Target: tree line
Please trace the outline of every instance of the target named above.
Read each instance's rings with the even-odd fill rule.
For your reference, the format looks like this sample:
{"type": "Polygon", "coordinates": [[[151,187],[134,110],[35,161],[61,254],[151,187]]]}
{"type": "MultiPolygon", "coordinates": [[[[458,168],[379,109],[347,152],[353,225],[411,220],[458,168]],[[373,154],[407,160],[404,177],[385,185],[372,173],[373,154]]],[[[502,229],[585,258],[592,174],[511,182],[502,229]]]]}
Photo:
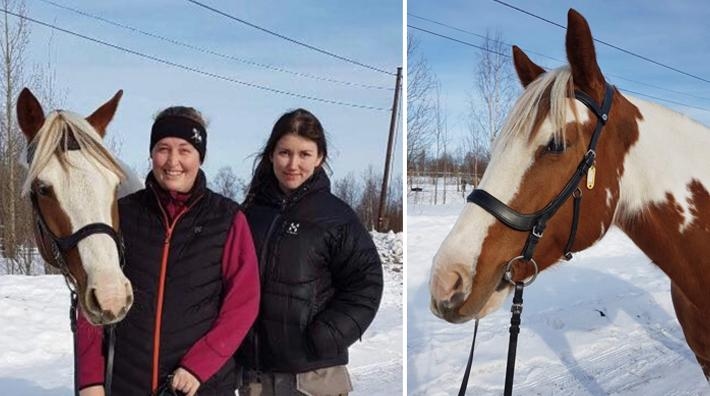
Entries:
{"type": "Polygon", "coordinates": [[[421,53],[417,38],[409,31],[407,39],[408,68],[407,93],[407,185],[409,194],[416,194],[423,188],[430,189],[431,204],[446,203],[446,191],[455,183],[457,192],[463,192],[477,185],[490,159],[490,147],[502,128],[506,116],[519,92],[519,84],[514,76],[511,58],[504,55],[511,50],[504,44],[500,33],[487,33],[480,50],[478,61],[471,68],[471,83],[467,91],[467,109],[465,114],[459,114],[459,122],[454,122],[455,128],[450,128],[449,114],[446,109],[446,97],[442,95],[441,82],[431,67],[428,59],[421,53]]]}
{"type": "MultiPolygon", "coordinates": [[[[376,230],[382,178],[382,173],[376,172],[372,164],[359,175],[351,172],[342,177],[333,179],[331,189],[333,193],[353,208],[366,228],[370,230],[376,230]]],[[[248,182],[236,175],[232,167],[226,166],[219,169],[215,176],[209,183],[213,190],[238,202],[242,202],[248,189],[248,182]]],[[[399,232],[403,231],[403,217],[402,184],[401,178],[396,178],[389,183],[390,187],[388,192],[383,225],[383,230],[388,231],[399,232]]]]}

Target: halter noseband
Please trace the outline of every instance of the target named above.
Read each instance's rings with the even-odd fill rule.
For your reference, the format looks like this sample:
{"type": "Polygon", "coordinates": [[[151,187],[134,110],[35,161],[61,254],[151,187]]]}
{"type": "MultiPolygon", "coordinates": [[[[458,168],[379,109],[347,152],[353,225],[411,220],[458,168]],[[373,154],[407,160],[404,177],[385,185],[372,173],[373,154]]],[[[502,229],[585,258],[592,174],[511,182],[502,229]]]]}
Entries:
{"type": "Polygon", "coordinates": [[[467,197],[467,201],[479,206],[510,228],[520,231],[531,231],[520,256],[514,258],[510,260],[506,269],[506,280],[512,283],[510,268],[513,262],[519,259],[532,262],[535,267],[535,274],[537,274],[537,265],[533,259],[533,254],[539,240],[542,236],[548,221],[570,197],[574,195],[574,209],[573,220],[569,238],[563,256],[568,260],[572,258],[571,251],[576,235],[579,213],[579,208],[582,194],[578,184],[593,165],[596,158],[596,147],[603,127],[606,123],[611,106],[614,88],[606,82],[603,102],[599,105],[587,94],[579,90],[575,90],[575,98],[587,106],[597,117],[597,123],[589,144],[588,149],[573,175],[563,188],[561,192],[541,210],[530,214],[519,213],[484,190],[476,189],[467,197]]]}

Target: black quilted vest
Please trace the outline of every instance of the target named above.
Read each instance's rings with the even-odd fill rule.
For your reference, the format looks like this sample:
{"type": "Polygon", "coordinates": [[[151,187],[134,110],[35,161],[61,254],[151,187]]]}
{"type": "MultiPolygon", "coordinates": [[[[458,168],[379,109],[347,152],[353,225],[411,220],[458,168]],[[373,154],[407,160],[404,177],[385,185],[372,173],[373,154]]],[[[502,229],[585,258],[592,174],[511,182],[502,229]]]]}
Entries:
{"type": "MultiPolygon", "coordinates": [[[[151,174],[146,182],[147,188],[119,200],[120,222],[126,245],[126,262],[124,273],[132,283],[135,301],[126,318],[117,325],[113,385],[113,396],[147,396],[151,394],[154,336],[161,267],[164,249],[168,249],[166,278],[164,287],[159,350],[159,385],[177,368],[182,358],[191,346],[209,331],[218,315],[222,298],[222,256],[224,243],[238,208],[236,203],[205,188],[205,178],[201,171],[190,199],[187,203],[189,209],[179,217],[168,241],[168,227],[157,197],[157,184],[151,174]]],[[[200,387],[197,395],[234,395],[235,384],[234,362],[230,359],[216,374],[200,387]]]]}

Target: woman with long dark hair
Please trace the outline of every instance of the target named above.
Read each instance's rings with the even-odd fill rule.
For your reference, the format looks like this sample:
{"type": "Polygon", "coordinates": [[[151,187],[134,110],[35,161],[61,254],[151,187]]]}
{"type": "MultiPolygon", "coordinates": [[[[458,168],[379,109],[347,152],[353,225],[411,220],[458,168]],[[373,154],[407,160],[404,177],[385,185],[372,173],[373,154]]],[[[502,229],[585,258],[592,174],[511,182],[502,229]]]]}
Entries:
{"type": "Polygon", "coordinates": [[[262,295],[258,319],[239,350],[239,359],[245,370],[244,382],[239,395],[344,395],[353,389],[345,366],[348,362],[348,347],[360,338],[373,319],[380,303],[383,285],[381,262],[371,237],[350,207],[330,192],[330,182],[325,170],[328,158],[326,137],[320,121],[307,110],[297,109],[281,116],[275,124],[267,142],[257,158],[254,174],[243,206],[255,241],[259,262],[262,295]]]}

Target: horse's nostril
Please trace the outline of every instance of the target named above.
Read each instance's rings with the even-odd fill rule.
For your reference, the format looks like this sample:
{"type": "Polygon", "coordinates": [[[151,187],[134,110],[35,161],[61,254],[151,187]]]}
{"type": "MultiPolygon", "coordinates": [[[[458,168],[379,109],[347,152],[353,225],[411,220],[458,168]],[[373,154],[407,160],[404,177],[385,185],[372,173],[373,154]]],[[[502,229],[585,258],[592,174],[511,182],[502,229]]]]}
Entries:
{"type": "Polygon", "coordinates": [[[106,310],[102,310],[101,313],[101,319],[103,323],[109,323],[113,322],[116,318],[116,315],[110,311],[106,310]]]}
{"type": "Polygon", "coordinates": [[[452,295],[452,298],[439,302],[439,311],[444,312],[451,311],[457,308],[464,302],[465,298],[465,294],[462,292],[457,292],[452,295]]]}
{"type": "Polygon", "coordinates": [[[457,292],[452,295],[452,296],[450,300],[450,304],[454,307],[458,307],[459,306],[464,302],[465,298],[465,294],[462,292],[457,292]]]}
{"type": "Polygon", "coordinates": [[[87,301],[89,306],[89,308],[99,309],[100,307],[99,301],[97,296],[96,295],[96,290],[95,288],[91,288],[88,292],[88,297],[87,301]]]}
{"type": "Polygon", "coordinates": [[[463,284],[463,279],[461,275],[459,274],[457,274],[457,279],[452,289],[452,291],[456,291],[461,289],[463,284]]]}

